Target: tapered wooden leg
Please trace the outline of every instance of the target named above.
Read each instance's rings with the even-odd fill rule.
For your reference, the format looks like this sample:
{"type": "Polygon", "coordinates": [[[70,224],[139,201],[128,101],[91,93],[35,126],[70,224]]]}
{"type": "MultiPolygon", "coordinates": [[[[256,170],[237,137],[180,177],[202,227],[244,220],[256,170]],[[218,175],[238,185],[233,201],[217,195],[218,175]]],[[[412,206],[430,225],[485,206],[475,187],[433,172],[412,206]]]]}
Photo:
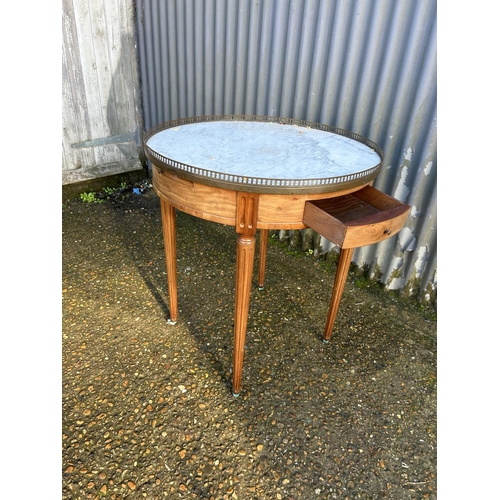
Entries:
{"type": "Polygon", "coordinates": [[[237,234],[236,275],[234,326],[233,369],[232,391],[234,397],[238,397],[241,390],[241,385],[244,351],[249,308],[251,287],[255,248],[255,239],[257,219],[258,202],[259,198],[257,194],[238,192],[237,199],[236,230],[237,234]]]}
{"type": "Polygon", "coordinates": [[[261,291],[264,287],[264,282],[266,263],[267,252],[268,240],[268,229],[261,229],[260,232],[259,260],[259,264],[258,287],[261,291]]]}
{"type": "Polygon", "coordinates": [[[167,322],[174,325],[177,321],[178,310],[177,301],[177,279],[176,256],[176,236],[175,213],[175,208],[162,198],[161,201],[161,208],[164,242],[166,261],[168,287],[169,291],[170,318],[167,322]]]}
{"type": "Polygon", "coordinates": [[[233,359],[233,376],[232,391],[234,396],[238,396],[241,389],[241,383],[245,341],[248,317],[255,246],[255,236],[245,236],[239,235],[237,239],[236,285],[235,306],[234,344],[233,359]]]}
{"type": "Polygon", "coordinates": [[[324,342],[329,342],[331,336],[339,306],[353,254],[355,248],[347,248],[345,249],[341,249],[338,262],[330,305],[327,318],[327,321],[324,334],[324,342]]]}

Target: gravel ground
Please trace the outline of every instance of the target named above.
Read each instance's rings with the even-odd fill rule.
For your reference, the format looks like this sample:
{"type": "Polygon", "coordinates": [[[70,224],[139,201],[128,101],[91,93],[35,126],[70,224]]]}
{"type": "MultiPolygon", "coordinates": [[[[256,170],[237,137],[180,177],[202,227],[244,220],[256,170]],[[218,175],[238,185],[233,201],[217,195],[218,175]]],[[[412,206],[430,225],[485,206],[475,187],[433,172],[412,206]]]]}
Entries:
{"type": "Polygon", "coordinates": [[[78,199],[63,203],[62,499],[345,499],[436,499],[436,324],[433,311],[391,294],[350,271],[332,340],[327,346],[321,340],[336,265],[291,251],[278,241],[269,245],[265,289],[252,289],[241,397],[231,396],[232,330],[235,254],[235,229],[177,213],[179,320],[175,326],[168,326],[168,296],[161,229],[159,200],[147,183],[136,193],[126,189],[102,203],[85,203],[78,199]]]}

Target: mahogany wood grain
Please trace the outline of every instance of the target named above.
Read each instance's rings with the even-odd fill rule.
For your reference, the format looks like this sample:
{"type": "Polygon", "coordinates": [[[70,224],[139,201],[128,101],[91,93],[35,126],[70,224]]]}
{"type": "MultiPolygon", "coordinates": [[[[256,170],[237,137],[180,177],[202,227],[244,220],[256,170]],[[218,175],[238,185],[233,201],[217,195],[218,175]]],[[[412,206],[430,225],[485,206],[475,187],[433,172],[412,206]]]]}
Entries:
{"type": "Polygon", "coordinates": [[[403,203],[379,191],[371,186],[367,186],[351,194],[333,198],[305,202],[303,222],[333,243],[341,248],[324,335],[324,341],[328,342],[331,336],[353,253],[355,248],[372,244],[385,240],[401,230],[409,214],[410,206],[403,203]]]}
{"type": "Polygon", "coordinates": [[[255,193],[249,193],[237,192],[237,224],[236,229],[237,235],[236,268],[236,287],[235,298],[233,364],[232,394],[237,397],[241,390],[241,385],[244,350],[248,317],[255,248],[255,241],[257,213],[259,202],[259,195],[255,193]]]}
{"type": "MultiPolygon", "coordinates": [[[[232,226],[236,226],[236,191],[221,188],[194,182],[183,179],[173,173],[154,166],[152,170],[153,176],[153,186],[158,196],[167,198],[174,207],[188,214],[210,221],[232,226]]],[[[257,229],[301,229],[307,227],[302,220],[305,202],[309,200],[316,200],[328,197],[339,196],[353,192],[356,188],[328,193],[304,194],[260,194],[257,224],[257,229]]]]}
{"type": "Polygon", "coordinates": [[[173,206],[178,209],[193,216],[214,222],[234,226],[236,214],[236,191],[232,191],[189,181],[181,178],[172,173],[153,167],[153,186],[156,192],[160,197],[168,199],[173,206]]]}
{"type": "Polygon", "coordinates": [[[261,291],[264,287],[265,273],[266,263],[267,257],[268,235],[269,231],[266,229],[260,229],[259,256],[259,266],[258,283],[258,287],[261,291]]]}
{"type": "Polygon", "coordinates": [[[343,247],[348,248],[355,248],[380,242],[391,237],[402,229],[407,219],[410,210],[410,206],[400,206],[381,212],[375,217],[368,217],[363,221],[353,221],[346,224],[347,228],[346,237],[344,241],[343,247]]]}
{"type": "Polygon", "coordinates": [[[338,262],[329,309],[327,316],[327,320],[324,333],[324,341],[329,342],[335,322],[344,288],[352,257],[354,250],[353,248],[349,248],[345,249],[341,249],[338,262]]]}
{"type": "Polygon", "coordinates": [[[355,248],[368,245],[382,241],[397,233],[403,227],[411,207],[367,185],[366,187],[354,193],[339,197],[305,202],[303,222],[339,247],[344,248],[355,248]]]}
{"type": "Polygon", "coordinates": [[[368,185],[347,190],[316,194],[258,194],[227,189],[185,180],[168,171],[153,166],[153,187],[160,198],[169,294],[170,322],[175,324],[178,314],[177,293],[175,214],[176,209],[206,220],[233,226],[237,234],[236,251],[236,280],[234,326],[233,374],[232,389],[233,395],[238,396],[241,390],[242,370],[256,241],[256,231],[261,230],[258,286],[263,288],[269,229],[298,229],[310,227],[341,248],[324,336],[325,341],[330,340],[354,248],[381,241],[393,235],[403,227],[411,207],[390,197],[368,185]]]}
{"type": "Polygon", "coordinates": [[[345,190],[337,191],[327,193],[303,194],[260,194],[258,221],[257,225],[259,229],[281,229],[285,230],[298,229],[302,229],[307,227],[303,221],[304,205],[306,201],[315,200],[340,196],[348,194],[360,188],[353,188],[345,190]]]}
{"type": "Polygon", "coordinates": [[[161,198],[161,208],[162,222],[164,241],[164,245],[166,260],[167,276],[169,295],[170,318],[169,323],[176,324],[178,314],[177,293],[176,236],[175,209],[166,199],[161,198]]]}

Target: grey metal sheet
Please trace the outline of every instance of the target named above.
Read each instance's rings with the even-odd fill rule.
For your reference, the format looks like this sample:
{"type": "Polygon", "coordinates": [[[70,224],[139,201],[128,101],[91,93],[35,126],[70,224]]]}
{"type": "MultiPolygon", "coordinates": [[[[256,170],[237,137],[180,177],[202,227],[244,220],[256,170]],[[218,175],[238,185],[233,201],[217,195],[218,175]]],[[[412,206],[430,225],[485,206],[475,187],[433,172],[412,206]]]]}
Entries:
{"type": "MultiPolygon", "coordinates": [[[[355,264],[368,267],[370,274],[390,287],[431,301],[437,289],[436,254],[436,178],[437,156],[436,131],[436,0],[336,0],[136,0],[141,77],[146,130],[157,124],[174,119],[200,115],[242,114],[280,116],[319,122],[351,131],[369,138],[381,146],[385,154],[382,170],[375,183],[375,187],[411,205],[412,210],[406,226],[399,236],[374,246],[357,250],[354,255],[355,264]]],[[[322,241],[324,251],[329,249],[328,242],[322,241]]]]}

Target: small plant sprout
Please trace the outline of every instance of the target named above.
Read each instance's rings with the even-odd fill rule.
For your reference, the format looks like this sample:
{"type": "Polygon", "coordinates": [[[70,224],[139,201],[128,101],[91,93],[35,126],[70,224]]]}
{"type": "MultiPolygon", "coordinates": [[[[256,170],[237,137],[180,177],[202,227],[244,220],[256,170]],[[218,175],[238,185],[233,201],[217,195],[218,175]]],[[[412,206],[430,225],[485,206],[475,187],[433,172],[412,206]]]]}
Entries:
{"type": "Polygon", "coordinates": [[[90,203],[101,203],[105,200],[98,199],[95,192],[90,192],[88,193],[81,193],[80,196],[83,202],[90,203]]]}

